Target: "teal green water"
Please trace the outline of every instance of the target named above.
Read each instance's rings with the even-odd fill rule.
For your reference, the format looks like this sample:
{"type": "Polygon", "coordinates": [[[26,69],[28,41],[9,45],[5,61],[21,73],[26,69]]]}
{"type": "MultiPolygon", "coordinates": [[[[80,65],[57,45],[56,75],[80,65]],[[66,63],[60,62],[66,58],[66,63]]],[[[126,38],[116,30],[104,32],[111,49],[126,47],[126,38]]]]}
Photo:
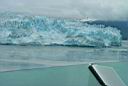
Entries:
{"type": "Polygon", "coordinates": [[[86,86],[88,83],[89,74],[89,70],[87,69],[87,65],[78,65],[74,66],[58,67],[50,68],[40,69],[24,70],[20,71],[6,72],[0,73],[0,82],[1,86],[86,86]],[[9,83],[6,83],[7,82],[9,83]]]}
{"type": "MultiPolygon", "coordinates": [[[[19,71],[5,72],[1,72],[0,75],[0,86],[96,86],[96,85],[92,83],[96,83],[95,78],[93,77],[88,69],[88,64],[84,64],[84,65],[65,66],[61,67],[55,67],[40,69],[24,70],[19,71]]],[[[128,62],[118,62],[114,63],[97,63],[100,65],[104,65],[113,67],[117,73],[118,73],[120,77],[124,82],[127,86],[128,84],[128,75],[127,77],[128,70],[127,68],[128,62]]]]}

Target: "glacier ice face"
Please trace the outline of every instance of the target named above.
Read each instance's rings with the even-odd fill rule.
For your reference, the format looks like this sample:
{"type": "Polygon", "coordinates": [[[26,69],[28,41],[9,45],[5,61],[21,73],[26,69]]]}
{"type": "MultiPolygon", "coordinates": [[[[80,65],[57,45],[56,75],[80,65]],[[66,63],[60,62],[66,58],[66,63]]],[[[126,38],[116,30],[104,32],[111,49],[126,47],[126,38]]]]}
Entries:
{"type": "Polygon", "coordinates": [[[87,46],[100,47],[113,46],[117,46],[121,45],[121,36],[120,31],[115,28],[111,27],[105,27],[101,25],[90,25],[86,23],[81,22],[80,20],[66,19],[52,18],[44,16],[38,16],[28,15],[17,13],[0,13],[0,44],[15,44],[24,45],[31,44],[36,45],[34,44],[41,45],[52,45],[56,44],[57,45],[62,45],[81,46],[87,46]]]}

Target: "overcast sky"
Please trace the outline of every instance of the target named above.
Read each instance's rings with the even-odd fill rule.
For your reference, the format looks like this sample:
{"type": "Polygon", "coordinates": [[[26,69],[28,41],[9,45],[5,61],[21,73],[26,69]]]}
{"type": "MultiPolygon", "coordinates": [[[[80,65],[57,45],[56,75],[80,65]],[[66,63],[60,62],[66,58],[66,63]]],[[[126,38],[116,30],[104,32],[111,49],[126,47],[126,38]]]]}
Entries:
{"type": "Polygon", "coordinates": [[[9,11],[26,12],[36,14],[38,14],[50,16],[62,17],[77,18],[87,18],[87,17],[91,19],[109,20],[128,20],[128,0],[0,0],[0,11],[9,11]]]}

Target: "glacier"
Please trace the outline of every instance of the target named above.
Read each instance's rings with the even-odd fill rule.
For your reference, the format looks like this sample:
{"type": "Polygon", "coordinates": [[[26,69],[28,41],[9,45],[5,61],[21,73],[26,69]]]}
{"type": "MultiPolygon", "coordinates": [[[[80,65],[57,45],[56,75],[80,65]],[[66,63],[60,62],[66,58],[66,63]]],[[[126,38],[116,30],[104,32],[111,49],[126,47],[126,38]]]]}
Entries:
{"type": "Polygon", "coordinates": [[[7,44],[26,45],[54,45],[73,46],[79,46],[98,47],[103,47],[116,46],[120,46],[121,44],[121,39],[122,37],[119,30],[116,28],[110,27],[106,27],[102,25],[90,25],[81,21],[77,19],[72,19],[56,18],[45,16],[32,15],[28,14],[19,13],[3,12],[4,13],[0,13],[0,44],[7,44]]]}

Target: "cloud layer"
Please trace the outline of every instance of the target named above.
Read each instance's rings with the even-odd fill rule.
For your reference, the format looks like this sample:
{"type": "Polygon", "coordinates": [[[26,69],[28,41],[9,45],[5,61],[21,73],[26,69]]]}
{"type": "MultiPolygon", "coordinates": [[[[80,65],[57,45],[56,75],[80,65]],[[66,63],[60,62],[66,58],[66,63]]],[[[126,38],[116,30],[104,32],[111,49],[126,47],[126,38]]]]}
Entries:
{"type": "Polygon", "coordinates": [[[128,0],[8,0],[0,0],[0,11],[9,11],[26,12],[36,14],[46,15],[51,16],[61,17],[72,18],[87,18],[87,17],[91,19],[106,20],[128,20],[128,4],[127,6],[128,0]]]}

